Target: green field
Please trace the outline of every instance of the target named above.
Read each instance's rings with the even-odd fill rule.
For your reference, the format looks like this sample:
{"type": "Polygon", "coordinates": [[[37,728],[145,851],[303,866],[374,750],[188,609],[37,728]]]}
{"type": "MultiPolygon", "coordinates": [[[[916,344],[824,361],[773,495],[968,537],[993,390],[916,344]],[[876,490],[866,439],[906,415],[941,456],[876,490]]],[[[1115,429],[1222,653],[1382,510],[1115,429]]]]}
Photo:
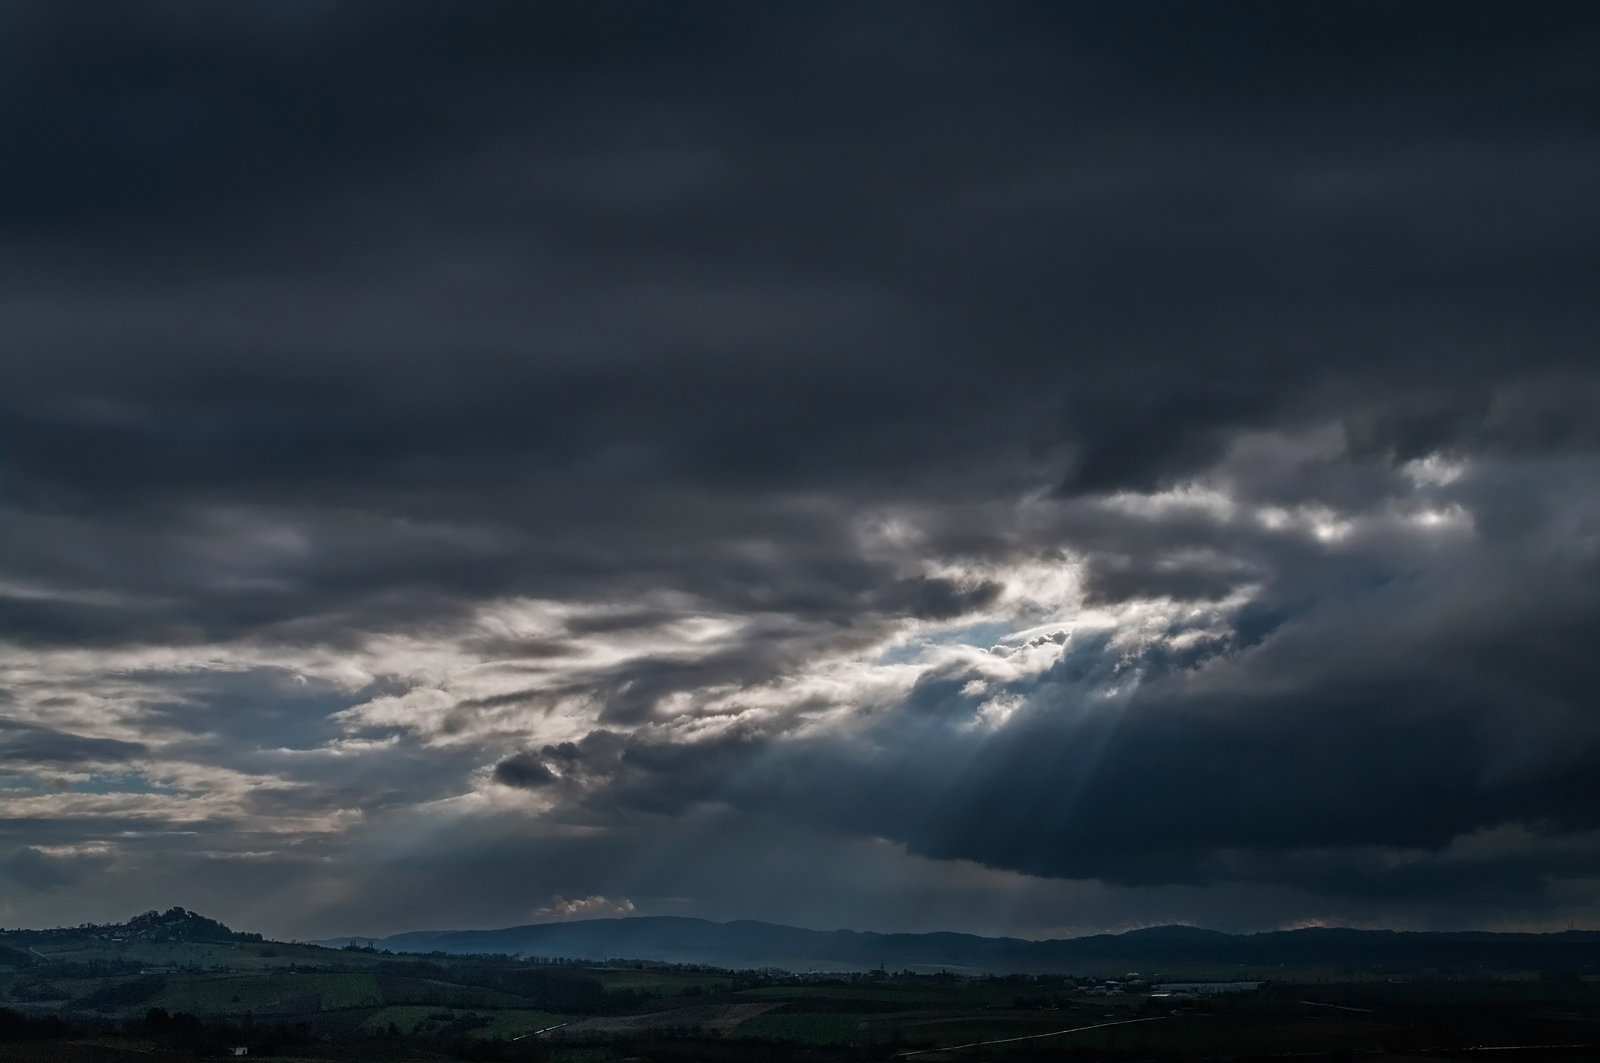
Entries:
{"type": "Polygon", "coordinates": [[[598,979],[606,990],[632,990],[666,996],[679,995],[686,987],[698,985],[707,992],[721,991],[731,987],[732,981],[728,976],[711,973],[683,972],[660,969],[595,968],[584,971],[584,975],[598,979]]]}
{"type": "Polygon", "coordinates": [[[501,1039],[510,1039],[571,1021],[576,1017],[535,1010],[501,1010],[488,1013],[492,1023],[483,1029],[481,1035],[501,1039]]]}
{"type": "Polygon", "coordinates": [[[371,967],[391,957],[288,943],[159,943],[133,941],[79,946],[50,945],[39,947],[36,954],[47,960],[74,962],[117,960],[130,961],[148,967],[250,970],[273,970],[293,967],[371,967]]]}
{"type": "Polygon", "coordinates": [[[864,984],[777,986],[744,990],[739,994],[745,997],[793,1000],[816,999],[869,1001],[912,1006],[949,1004],[955,1006],[969,1006],[974,1003],[1008,1002],[1017,991],[1010,987],[993,988],[979,982],[951,987],[910,987],[864,984]]]}
{"type": "Polygon", "coordinates": [[[754,1017],[740,1024],[733,1033],[735,1037],[798,1041],[815,1044],[850,1044],[856,1041],[863,1016],[856,1014],[844,1014],[820,1012],[792,1014],[770,1013],[754,1017]]]}
{"type": "Polygon", "coordinates": [[[379,1005],[384,1001],[373,975],[361,973],[275,973],[228,975],[173,981],[152,1003],[173,1011],[183,1011],[198,1014],[225,1014],[257,1009],[291,998],[315,994],[323,1010],[379,1005]]]}
{"type": "Polygon", "coordinates": [[[425,1024],[429,1017],[439,1011],[437,1007],[418,1005],[397,1005],[384,1008],[371,1016],[360,1025],[359,1032],[370,1034],[381,1032],[393,1026],[403,1033],[414,1033],[425,1024]]]}
{"type": "Polygon", "coordinates": [[[473,1036],[506,1040],[571,1021],[572,1017],[537,1010],[513,1009],[486,1011],[451,1009],[420,1005],[397,1005],[384,1008],[366,1019],[359,1028],[360,1032],[370,1034],[385,1031],[392,1025],[403,1033],[411,1034],[436,1030],[462,1017],[487,1017],[490,1022],[471,1031],[473,1036]]]}
{"type": "Polygon", "coordinates": [[[381,977],[377,983],[381,996],[381,1002],[395,1004],[437,1005],[442,1007],[487,1008],[525,1007],[528,1002],[519,997],[478,986],[458,984],[439,980],[404,977],[381,977]]]}

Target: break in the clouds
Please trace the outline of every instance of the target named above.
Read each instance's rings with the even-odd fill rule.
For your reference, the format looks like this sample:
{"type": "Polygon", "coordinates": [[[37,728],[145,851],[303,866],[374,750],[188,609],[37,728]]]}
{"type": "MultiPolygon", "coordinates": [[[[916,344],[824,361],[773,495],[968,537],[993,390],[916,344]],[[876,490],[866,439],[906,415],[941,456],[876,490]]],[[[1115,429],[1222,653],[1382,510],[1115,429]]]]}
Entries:
{"type": "Polygon", "coordinates": [[[179,903],[270,934],[331,935],[635,913],[765,918],[814,926],[1058,934],[1173,920],[1237,929],[1315,922],[1494,927],[1592,923],[1600,892],[1600,275],[1600,22],[1587,4],[747,4],[13,3],[0,16],[0,327],[5,542],[0,597],[0,920],[74,923],[179,903]]]}

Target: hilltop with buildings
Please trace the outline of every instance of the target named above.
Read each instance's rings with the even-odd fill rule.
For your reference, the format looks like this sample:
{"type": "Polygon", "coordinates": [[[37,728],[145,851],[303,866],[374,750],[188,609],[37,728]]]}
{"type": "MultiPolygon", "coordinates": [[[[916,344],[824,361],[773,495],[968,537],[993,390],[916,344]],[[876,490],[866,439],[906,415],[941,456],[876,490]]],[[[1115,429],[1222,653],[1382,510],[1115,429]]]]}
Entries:
{"type": "Polygon", "coordinates": [[[77,926],[43,929],[0,930],[0,944],[27,950],[35,946],[98,942],[112,944],[141,942],[145,943],[260,942],[264,940],[262,934],[237,932],[221,923],[180,907],[173,907],[163,911],[151,910],[131,918],[124,923],[106,924],[82,924],[77,926]]]}

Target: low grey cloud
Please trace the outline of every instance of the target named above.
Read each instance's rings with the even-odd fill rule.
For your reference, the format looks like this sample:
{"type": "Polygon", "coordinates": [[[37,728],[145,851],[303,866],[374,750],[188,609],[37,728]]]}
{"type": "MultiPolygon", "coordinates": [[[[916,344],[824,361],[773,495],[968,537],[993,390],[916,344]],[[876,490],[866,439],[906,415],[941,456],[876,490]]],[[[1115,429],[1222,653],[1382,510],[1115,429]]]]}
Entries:
{"type": "Polygon", "coordinates": [[[1600,382],[1591,249],[1600,230],[1594,97],[1600,21],[1574,5],[1529,3],[1510,13],[1450,5],[924,5],[911,14],[855,5],[480,9],[349,1],[280,12],[199,4],[13,5],[4,17],[0,200],[0,341],[9,353],[0,403],[7,550],[0,582],[0,848],[22,890],[0,916],[72,923],[180,903],[255,929],[312,936],[524,921],[573,905],[875,928],[1063,932],[1177,919],[1239,929],[1317,919],[1376,925],[1543,926],[1590,918],[1597,872],[1596,564],[1600,549],[1600,382]]]}
{"type": "Polygon", "coordinates": [[[52,730],[46,727],[0,718],[0,764],[26,765],[36,763],[56,765],[124,762],[146,752],[145,747],[138,743],[82,736],[52,730]]]}
{"type": "Polygon", "coordinates": [[[53,858],[34,847],[23,847],[6,857],[0,864],[0,870],[17,883],[36,891],[49,891],[74,882],[77,878],[61,864],[65,862],[53,858]]]}

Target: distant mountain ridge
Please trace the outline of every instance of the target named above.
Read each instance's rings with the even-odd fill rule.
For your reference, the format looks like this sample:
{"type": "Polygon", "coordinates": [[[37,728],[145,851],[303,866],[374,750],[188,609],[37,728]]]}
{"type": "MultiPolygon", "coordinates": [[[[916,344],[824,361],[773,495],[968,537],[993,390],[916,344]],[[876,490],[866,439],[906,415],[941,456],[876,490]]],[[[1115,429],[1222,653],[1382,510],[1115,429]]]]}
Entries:
{"type": "MultiPolygon", "coordinates": [[[[715,922],[685,917],[642,916],[539,924],[478,931],[414,931],[371,940],[377,947],[397,952],[492,953],[593,960],[621,958],[742,968],[780,967],[791,970],[901,968],[1030,973],[1068,973],[1108,967],[1234,965],[1259,967],[1285,965],[1415,966],[1462,969],[1477,967],[1576,970],[1600,969],[1600,932],[1573,931],[1551,934],[1472,932],[1417,932],[1316,928],[1237,935],[1187,926],[1152,927],[1123,933],[1038,941],[947,932],[915,934],[812,930],[754,921],[715,922]]],[[[340,946],[353,939],[340,937],[320,943],[340,946]]]]}

